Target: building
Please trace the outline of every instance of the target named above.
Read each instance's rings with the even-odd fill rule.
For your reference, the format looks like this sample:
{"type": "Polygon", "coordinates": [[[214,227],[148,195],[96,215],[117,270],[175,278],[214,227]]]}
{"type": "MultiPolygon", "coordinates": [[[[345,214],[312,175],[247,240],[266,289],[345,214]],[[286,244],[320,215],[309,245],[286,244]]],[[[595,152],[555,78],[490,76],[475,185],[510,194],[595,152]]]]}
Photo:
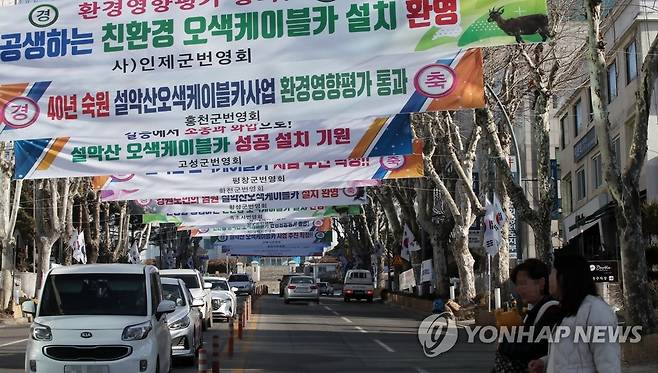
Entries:
{"type": "MultiPolygon", "coordinates": [[[[585,74],[579,88],[566,92],[557,99],[554,107],[555,133],[559,133],[559,148],[555,150],[558,155],[560,173],[561,221],[560,231],[566,246],[575,247],[590,260],[618,260],[618,238],[612,200],[607,190],[596,132],[591,120],[591,99],[587,75],[586,50],[583,50],[580,57],[585,74]]],[[[648,0],[615,1],[607,10],[603,28],[607,53],[606,59],[607,69],[604,96],[607,101],[616,163],[623,169],[626,165],[628,152],[632,141],[635,97],[638,86],[638,76],[642,63],[652,42],[658,33],[658,9],[648,0]]],[[[648,150],[646,163],[641,176],[640,186],[643,197],[650,201],[658,199],[658,92],[654,91],[649,122],[648,150]]]]}

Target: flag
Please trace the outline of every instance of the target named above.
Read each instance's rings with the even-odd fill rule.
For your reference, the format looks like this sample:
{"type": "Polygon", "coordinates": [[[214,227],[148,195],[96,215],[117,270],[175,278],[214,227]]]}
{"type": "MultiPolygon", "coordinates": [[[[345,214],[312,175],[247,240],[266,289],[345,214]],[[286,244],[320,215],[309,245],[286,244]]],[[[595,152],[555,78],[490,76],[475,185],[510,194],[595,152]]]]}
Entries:
{"type": "Polygon", "coordinates": [[[86,245],[83,231],[80,231],[77,237],[77,241],[78,249],[81,253],[82,263],[85,264],[87,263],[86,245]]]}
{"type": "Polygon", "coordinates": [[[494,208],[494,214],[495,220],[500,232],[502,231],[502,228],[505,223],[507,219],[506,215],[503,210],[499,199],[497,195],[494,192],[494,200],[493,204],[494,208]]]}
{"type": "Polygon", "coordinates": [[[415,241],[414,236],[409,227],[405,224],[403,233],[401,253],[400,255],[404,260],[410,261],[410,251],[417,251],[420,249],[419,245],[415,241]]]}
{"type": "Polygon", "coordinates": [[[494,256],[498,252],[500,240],[496,233],[495,213],[493,205],[487,197],[485,203],[485,214],[483,220],[485,232],[483,241],[485,250],[489,255],[494,256]]]}
{"type": "Polygon", "coordinates": [[[71,249],[73,250],[72,257],[74,260],[80,263],[86,262],[82,251],[82,247],[84,244],[84,238],[83,236],[82,246],[81,245],[79,239],[79,235],[77,229],[74,229],[68,244],[71,249]]]}

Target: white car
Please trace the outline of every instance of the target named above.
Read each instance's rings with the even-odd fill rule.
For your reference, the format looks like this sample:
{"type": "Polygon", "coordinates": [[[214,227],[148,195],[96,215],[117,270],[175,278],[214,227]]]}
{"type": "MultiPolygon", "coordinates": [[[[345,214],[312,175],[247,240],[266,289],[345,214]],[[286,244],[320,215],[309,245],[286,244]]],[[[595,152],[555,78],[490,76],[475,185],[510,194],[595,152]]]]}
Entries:
{"type": "Polygon", "coordinates": [[[204,277],[204,281],[212,284],[211,292],[212,302],[212,313],[215,320],[219,319],[230,320],[234,315],[237,309],[237,298],[235,294],[236,288],[231,288],[226,278],[220,277],[204,277]]]}
{"type": "Polygon", "coordinates": [[[313,277],[305,276],[294,276],[289,278],[288,284],[284,290],[284,303],[288,304],[292,301],[298,300],[311,301],[319,304],[319,290],[313,277]]]}
{"type": "Polygon", "coordinates": [[[25,372],[56,372],[60,373],[87,372],[120,373],[133,372],[162,373],[171,371],[171,339],[166,314],[175,311],[175,302],[162,299],[162,290],[158,270],[152,266],[128,264],[95,264],[67,266],[51,269],[46,276],[38,307],[31,301],[24,302],[21,309],[25,312],[36,316],[30,328],[30,336],[25,355],[25,372]]]}
{"type": "Polygon", "coordinates": [[[194,364],[197,353],[203,342],[203,319],[199,308],[205,305],[203,301],[194,299],[182,280],[169,278],[162,278],[163,298],[169,300],[176,302],[176,310],[168,316],[168,324],[170,331],[172,343],[172,357],[185,359],[190,365],[194,364]]]}
{"type": "Polygon", "coordinates": [[[200,307],[203,317],[204,322],[203,325],[205,329],[212,327],[212,315],[211,292],[210,290],[212,285],[204,282],[201,275],[197,270],[189,269],[169,269],[165,270],[161,270],[160,273],[162,277],[182,279],[195,299],[201,300],[204,302],[204,306],[200,307]]]}
{"type": "Polygon", "coordinates": [[[234,292],[237,294],[252,294],[253,290],[253,282],[249,275],[243,273],[238,274],[231,274],[228,279],[230,286],[238,289],[234,292]]]}

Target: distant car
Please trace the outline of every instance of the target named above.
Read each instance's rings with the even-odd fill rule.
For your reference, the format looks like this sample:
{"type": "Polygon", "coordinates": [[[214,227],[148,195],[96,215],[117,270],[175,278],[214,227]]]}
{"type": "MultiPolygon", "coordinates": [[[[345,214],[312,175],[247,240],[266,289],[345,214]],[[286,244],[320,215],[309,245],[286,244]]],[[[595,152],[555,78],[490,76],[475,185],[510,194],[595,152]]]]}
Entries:
{"type": "Polygon", "coordinates": [[[212,317],[211,290],[212,285],[204,282],[201,275],[198,271],[191,269],[168,269],[166,270],[161,270],[159,274],[163,277],[172,278],[177,278],[183,280],[185,284],[190,291],[194,298],[204,301],[204,306],[200,308],[203,316],[204,324],[204,330],[208,328],[212,327],[212,317]]]}
{"type": "Polygon", "coordinates": [[[369,302],[373,302],[374,292],[374,288],[372,274],[367,270],[356,269],[347,271],[342,292],[345,302],[348,302],[353,299],[365,299],[369,302]]]}
{"type": "Polygon", "coordinates": [[[167,321],[171,336],[172,346],[172,356],[185,359],[190,365],[194,364],[197,353],[203,342],[203,317],[199,308],[204,306],[204,301],[197,299],[195,300],[181,279],[166,278],[162,278],[163,299],[172,301],[176,303],[176,308],[174,312],[168,316],[167,321]]]}
{"type": "Polygon", "coordinates": [[[222,277],[204,277],[204,280],[212,285],[211,291],[212,303],[212,314],[214,320],[230,320],[234,315],[237,309],[237,298],[233,290],[237,290],[237,288],[231,289],[227,279],[222,277]]]}
{"type": "Polygon", "coordinates": [[[329,296],[333,296],[334,294],[334,290],[332,286],[329,283],[325,282],[318,282],[317,285],[318,285],[319,293],[320,296],[324,295],[329,296]]]}
{"type": "Polygon", "coordinates": [[[237,294],[247,294],[251,295],[253,292],[253,283],[249,275],[243,273],[241,274],[231,274],[228,279],[229,285],[238,289],[234,292],[237,294]]]}
{"type": "Polygon", "coordinates": [[[149,265],[119,264],[93,264],[85,265],[64,266],[51,269],[45,277],[38,305],[29,300],[22,304],[22,311],[34,316],[25,352],[25,372],[130,372],[163,373],[171,370],[171,340],[167,314],[175,312],[176,306],[174,302],[162,299],[161,279],[156,268],[149,265]]]}
{"type": "Polygon", "coordinates": [[[287,275],[283,275],[281,279],[279,279],[279,297],[283,297],[284,295],[284,289],[285,289],[290,278],[296,276],[302,276],[299,274],[285,274],[287,275]]]}
{"type": "Polygon", "coordinates": [[[319,294],[318,287],[315,283],[315,281],[312,277],[306,276],[295,276],[290,278],[284,292],[284,303],[288,304],[292,301],[300,300],[311,301],[319,304],[319,294]]]}

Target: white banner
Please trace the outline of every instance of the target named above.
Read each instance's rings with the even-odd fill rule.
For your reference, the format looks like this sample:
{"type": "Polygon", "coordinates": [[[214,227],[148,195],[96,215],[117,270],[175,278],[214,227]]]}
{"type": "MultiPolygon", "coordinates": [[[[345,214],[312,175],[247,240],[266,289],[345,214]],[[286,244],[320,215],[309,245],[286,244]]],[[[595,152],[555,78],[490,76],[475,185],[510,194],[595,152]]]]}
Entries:
{"type": "Polygon", "coordinates": [[[182,74],[163,72],[153,75],[109,79],[102,73],[83,75],[74,67],[62,69],[55,66],[46,72],[53,80],[35,81],[35,72],[30,69],[15,69],[10,77],[0,77],[0,94],[6,102],[0,113],[3,125],[0,134],[0,140],[43,139],[68,136],[86,138],[115,138],[131,131],[168,131],[188,124],[200,129],[199,118],[224,118],[247,112],[258,112],[258,117],[267,122],[304,120],[361,118],[376,115],[385,116],[415,112],[482,107],[484,102],[481,52],[477,49],[441,56],[432,53],[390,56],[354,61],[348,59],[328,60],[318,64],[299,62],[270,66],[247,66],[229,75],[210,75],[204,69],[192,69],[182,74]]]}
{"type": "Polygon", "coordinates": [[[167,214],[198,210],[213,211],[260,210],[299,207],[333,206],[352,205],[361,205],[367,202],[366,192],[364,188],[347,188],[343,189],[331,188],[329,189],[260,193],[251,193],[216,195],[197,197],[160,198],[152,200],[134,200],[146,213],[160,213],[167,214]]]}
{"type": "Polygon", "coordinates": [[[300,219],[294,220],[281,220],[274,222],[267,222],[243,224],[232,224],[205,228],[199,227],[190,228],[192,237],[200,237],[225,236],[243,234],[266,234],[296,232],[327,231],[331,229],[331,218],[326,218],[322,219],[312,219],[304,220],[300,219]]]}
{"type": "Polygon", "coordinates": [[[420,279],[421,283],[427,282],[431,282],[433,277],[433,268],[432,259],[428,259],[421,262],[421,274],[420,279]]]}
{"type": "Polygon", "coordinates": [[[243,247],[237,247],[229,249],[226,253],[229,253],[234,256],[252,256],[275,257],[292,257],[299,256],[303,257],[308,256],[322,256],[324,251],[322,247],[294,247],[272,248],[264,248],[253,246],[245,246],[243,247]]]}
{"type": "Polygon", "coordinates": [[[173,223],[184,226],[202,228],[222,225],[255,223],[266,222],[275,222],[281,220],[288,220],[301,219],[305,220],[352,215],[356,215],[361,213],[361,208],[359,205],[337,206],[329,206],[271,209],[237,210],[218,210],[201,205],[193,207],[190,206],[166,213],[145,214],[141,216],[144,224],[156,222],[161,223],[173,223]]]}
{"type": "Polygon", "coordinates": [[[239,235],[217,236],[217,242],[224,248],[232,250],[238,247],[256,247],[264,249],[281,249],[287,247],[325,247],[331,245],[332,232],[295,232],[271,234],[247,234],[239,235]]]}
{"type": "Polygon", "coordinates": [[[96,178],[97,189],[123,191],[119,193],[103,193],[102,198],[107,201],[114,199],[148,199],[187,196],[202,196],[212,194],[227,194],[227,187],[251,187],[279,185],[282,187],[274,191],[298,190],[316,187],[323,188],[325,183],[330,183],[337,180],[343,182],[365,180],[376,180],[421,177],[424,173],[422,155],[414,155],[405,156],[389,156],[377,158],[342,160],[319,162],[304,162],[244,167],[228,167],[196,170],[187,172],[142,174],[96,178]]]}
{"type": "Polygon", "coordinates": [[[343,120],[318,120],[269,122],[247,121],[231,125],[223,124],[215,126],[209,117],[201,128],[192,127],[163,131],[128,132],[121,136],[85,138],[77,137],[17,141],[14,147],[16,154],[16,177],[29,179],[104,175],[108,174],[197,169],[225,166],[249,166],[261,164],[265,156],[270,164],[300,161],[324,161],[330,159],[362,158],[389,155],[404,155],[413,153],[409,117],[408,113],[382,118],[373,117],[343,120]]]}
{"type": "Polygon", "coordinates": [[[412,290],[415,285],[416,287],[416,283],[414,275],[413,268],[410,269],[401,273],[399,277],[400,286],[400,290],[412,290]]]}

